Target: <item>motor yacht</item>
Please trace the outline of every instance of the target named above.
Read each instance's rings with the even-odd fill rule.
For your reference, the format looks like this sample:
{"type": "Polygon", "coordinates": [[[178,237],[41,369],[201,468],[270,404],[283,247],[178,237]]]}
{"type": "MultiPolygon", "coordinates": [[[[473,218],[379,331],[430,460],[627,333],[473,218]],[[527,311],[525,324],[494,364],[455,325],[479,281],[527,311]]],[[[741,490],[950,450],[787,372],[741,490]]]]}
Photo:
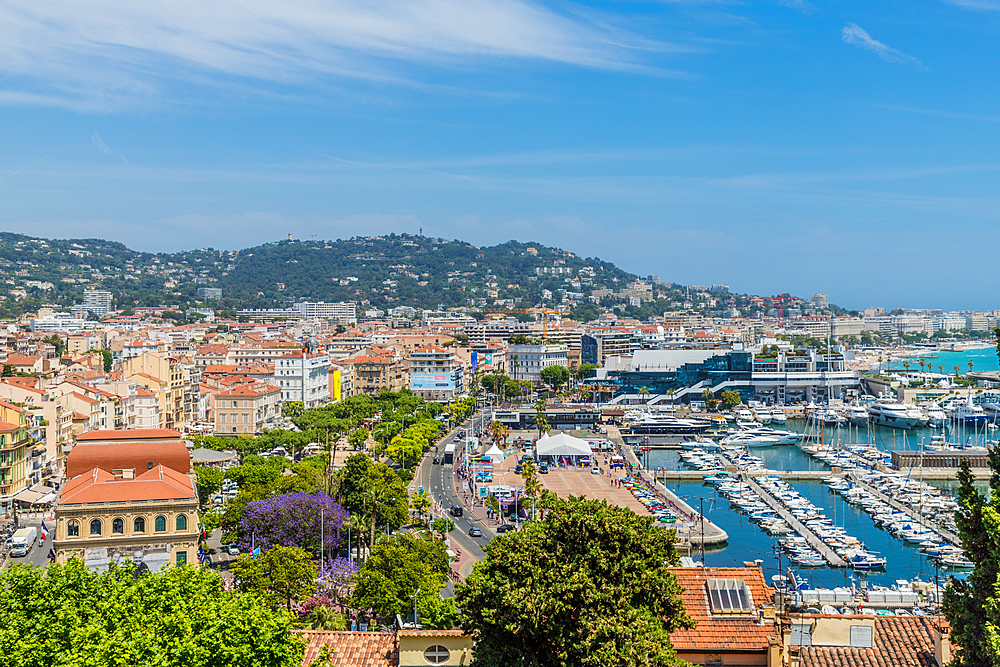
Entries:
{"type": "Polygon", "coordinates": [[[771,418],[771,422],[776,424],[780,424],[782,425],[786,423],[787,417],[781,409],[777,407],[771,407],[770,410],[771,418]]]}
{"type": "Polygon", "coordinates": [[[881,398],[867,408],[872,424],[906,430],[926,426],[928,418],[924,413],[914,407],[902,404],[891,398],[881,398]]]}
{"type": "Polygon", "coordinates": [[[852,405],[847,410],[845,415],[848,422],[852,425],[859,426],[868,424],[869,415],[865,407],[858,405],[852,405]]]}
{"type": "Polygon", "coordinates": [[[982,407],[973,403],[972,395],[970,390],[966,403],[955,406],[951,414],[952,421],[965,426],[981,426],[988,423],[989,417],[982,407]]]}
{"type": "Polygon", "coordinates": [[[943,427],[949,420],[947,413],[935,404],[929,404],[924,410],[929,420],[928,425],[932,427],[943,427]]]}

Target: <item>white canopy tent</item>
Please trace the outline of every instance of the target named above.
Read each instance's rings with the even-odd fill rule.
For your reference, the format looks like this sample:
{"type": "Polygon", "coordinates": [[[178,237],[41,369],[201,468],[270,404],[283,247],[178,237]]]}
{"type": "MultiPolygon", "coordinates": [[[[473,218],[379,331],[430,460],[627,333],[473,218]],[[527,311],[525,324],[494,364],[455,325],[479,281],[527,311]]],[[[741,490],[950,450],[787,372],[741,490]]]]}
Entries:
{"type": "Polygon", "coordinates": [[[536,452],[539,457],[547,456],[556,457],[573,457],[592,456],[592,448],[588,442],[564,433],[560,433],[550,436],[546,434],[536,442],[536,452]]]}
{"type": "Polygon", "coordinates": [[[501,449],[494,443],[492,447],[482,455],[488,457],[495,463],[501,463],[505,460],[505,456],[501,449]]]}

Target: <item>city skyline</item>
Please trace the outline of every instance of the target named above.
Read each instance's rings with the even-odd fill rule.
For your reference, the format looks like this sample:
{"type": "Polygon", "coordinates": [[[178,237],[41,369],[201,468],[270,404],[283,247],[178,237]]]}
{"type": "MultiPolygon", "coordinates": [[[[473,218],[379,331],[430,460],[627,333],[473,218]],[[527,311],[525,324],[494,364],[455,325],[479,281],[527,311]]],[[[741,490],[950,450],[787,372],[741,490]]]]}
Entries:
{"type": "Polygon", "coordinates": [[[545,3],[475,1],[386,5],[288,3],[254,10],[225,2],[171,8],[155,3],[123,13],[105,4],[8,5],[3,11],[10,31],[0,91],[2,227],[35,236],[109,238],[147,252],[202,247],[243,248],[293,235],[333,239],[365,234],[415,232],[485,244],[527,239],[612,261],[627,271],[688,284],[728,283],[741,292],[761,294],[826,292],[837,305],[992,310],[987,277],[997,206],[992,180],[997,114],[988,92],[1000,4],[962,0],[872,6],[790,0],[746,6],[735,3],[545,3]]]}

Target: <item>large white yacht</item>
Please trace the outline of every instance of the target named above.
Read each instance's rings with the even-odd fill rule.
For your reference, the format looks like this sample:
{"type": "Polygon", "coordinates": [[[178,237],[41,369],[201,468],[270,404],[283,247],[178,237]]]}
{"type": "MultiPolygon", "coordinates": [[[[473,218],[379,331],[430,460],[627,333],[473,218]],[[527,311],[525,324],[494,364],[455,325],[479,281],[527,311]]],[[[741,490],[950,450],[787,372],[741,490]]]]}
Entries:
{"type": "Polygon", "coordinates": [[[912,406],[902,404],[892,398],[884,397],[878,400],[866,408],[873,424],[906,430],[914,428],[926,426],[928,422],[928,417],[918,409],[912,406]]]}
{"type": "Polygon", "coordinates": [[[867,424],[869,417],[868,411],[863,406],[857,405],[852,405],[847,410],[845,415],[849,423],[856,426],[865,425],[867,424]]]}
{"type": "Polygon", "coordinates": [[[772,423],[781,424],[786,424],[787,418],[783,411],[778,406],[774,406],[770,408],[771,418],[772,423]]]}

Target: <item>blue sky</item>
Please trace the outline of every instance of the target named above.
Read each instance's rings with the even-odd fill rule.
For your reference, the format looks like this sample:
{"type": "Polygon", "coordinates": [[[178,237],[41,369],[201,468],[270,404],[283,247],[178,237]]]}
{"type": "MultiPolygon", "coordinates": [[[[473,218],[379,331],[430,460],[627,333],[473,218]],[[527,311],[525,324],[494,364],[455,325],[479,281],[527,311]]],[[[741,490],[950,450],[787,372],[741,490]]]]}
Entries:
{"type": "Polygon", "coordinates": [[[0,227],[34,235],[111,238],[145,251],[242,247],[287,237],[345,238],[358,234],[414,232],[483,244],[530,239],[613,261],[629,270],[685,283],[729,283],[735,290],[765,294],[826,292],[841,306],[996,308],[994,258],[999,239],[1000,0],[828,1],[810,0],[610,2],[592,3],[519,0],[259,1],[181,0],[134,3],[7,0],[0,10],[0,227]]]}

